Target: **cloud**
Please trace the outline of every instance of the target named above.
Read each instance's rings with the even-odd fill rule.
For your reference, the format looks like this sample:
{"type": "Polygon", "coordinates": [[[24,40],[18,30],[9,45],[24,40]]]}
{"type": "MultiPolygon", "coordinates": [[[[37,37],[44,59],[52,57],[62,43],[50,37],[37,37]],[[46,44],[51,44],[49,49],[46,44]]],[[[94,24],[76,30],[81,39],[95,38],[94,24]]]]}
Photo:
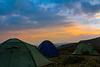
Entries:
{"type": "MultiPolygon", "coordinates": [[[[0,30],[5,31],[18,30],[31,29],[35,28],[34,29],[44,28],[45,27],[56,26],[60,24],[64,25],[62,24],[64,23],[69,24],[70,22],[68,21],[80,21],[78,22],[87,24],[91,22],[92,21],[89,21],[93,19],[95,14],[100,11],[100,7],[99,0],[42,0],[44,1],[40,0],[0,0],[0,18],[1,16],[0,21],[0,30]]],[[[96,23],[96,21],[98,19],[94,19],[96,23]]],[[[99,20],[98,21],[99,23],[99,20]]]]}
{"type": "Polygon", "coordinates": [[[17,30],[29,29],[34,28],[35,29],[42,28],[50,26],[52,26],[64,23],[66,22],[63,22],[64,17],[53,15],[48,15],[50,14],[43,16],[41,15],[36,17],[26,16],[25,16],[18,14],[13,14],[9,15],[1,16],[0,23],[0,30],[3,31],[17,30]]]}
{"type": "Polygon", "coordinates": [[[95,5],[100,4],[100,0],[83,0],[83,2],[87,2],[93,5],[95,5]]]}
{"type": "Polygon", "coordinates": [[[25,40],[27,42],[29,42],[33,44],[33,43],[35,44],[39,43],[44,40],[48,39],[52,41],[57,43],[60,42],[75,42],[80,40],[81,39],[85,39],[95,37],[100,35],[100,29],[96,29],[90,26],[81,24],[78,22],[69,22],[72,24],[67,25],[69,24],[62,24],[62,25],[60,24],[56,26],[50,27],[52,26],[44,28],[36,29],[32,28],[34,29],[24,30],[10,31],[3,33],[0,34],[1,36],[0,35],[0,40],[4,40],[4,39],[16,37],[20,39],[25,40]]]}
{"type": "Polygon", "coordinates": [[[82,2],[81,5],[83,12],[88,13],[95,13],[100,11],[100,4],[96,4],[95,2],[95,4],[91,4],[91,2],[82,2]]]}

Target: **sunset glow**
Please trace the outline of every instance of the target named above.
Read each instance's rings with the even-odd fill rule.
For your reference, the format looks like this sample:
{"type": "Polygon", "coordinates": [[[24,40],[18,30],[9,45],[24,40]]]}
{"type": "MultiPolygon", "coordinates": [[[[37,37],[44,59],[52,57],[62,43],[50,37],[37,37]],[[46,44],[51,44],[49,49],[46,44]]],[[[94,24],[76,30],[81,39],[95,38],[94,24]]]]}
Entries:
{"type": "Polygon", "coordinates": [[[98,4],[96,0],[92,2],[92,0],[56,0],[42,0],[44,1],[38,0],[15,0],[17,1],[11,0],[0,0],[0,8],[0,40],[1,42],[7,39],[12,38],[17,38],[21,39],[30,43],[35,43],[33,44],[37,45],[41,42],[45,40],[50,40],[54,42],[55,43],[62,43],[66,42],[66,43],[79,41],[83,39],[86,39],[98,37],[100,36],[100,3],[98,0],[98,4]],[[95,1],[95,5],[94,3],[95,1]]]}

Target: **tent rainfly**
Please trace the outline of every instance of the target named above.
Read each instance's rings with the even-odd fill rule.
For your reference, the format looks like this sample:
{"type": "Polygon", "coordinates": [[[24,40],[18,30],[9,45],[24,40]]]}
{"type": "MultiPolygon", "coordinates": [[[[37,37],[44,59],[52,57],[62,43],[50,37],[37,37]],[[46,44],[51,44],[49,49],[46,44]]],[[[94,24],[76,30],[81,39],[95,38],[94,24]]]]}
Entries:
{"type": "Polygon", "coordinates": [[[52,62],[50,61],[41,54],[36,47],[29,44],[18,39],[13,38],[15,39],[10,39],[2,43],[1,42],[0,49],[0,67],[39,67],[50,64],[52,62]]]}
{"type": "Polygon", "coordinates": [[[47,40],[46,40],[40,44],[38,48],[39,48],[40,51],[44,56],[49,57],[54,57],[59,56],[59,50],[55,47],[53,43],[47,40]]]}
{"type": "Polygon", "coordinates": [[[73,53],[73,54],[80,55],[98,55],[99,53],[95,50],[93,46],[89,44],[79,43],[79,44],[76,49],[73,53]]]}

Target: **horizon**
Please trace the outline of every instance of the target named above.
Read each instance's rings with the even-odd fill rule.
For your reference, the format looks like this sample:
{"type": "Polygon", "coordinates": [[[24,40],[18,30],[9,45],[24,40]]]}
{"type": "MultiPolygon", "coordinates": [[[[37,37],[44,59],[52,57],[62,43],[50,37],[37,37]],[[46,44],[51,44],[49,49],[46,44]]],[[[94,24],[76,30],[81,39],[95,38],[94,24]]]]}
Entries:
{"type": "Polygon", "coordinates": [[[36,44],[36,45],[40,43],[45,40],[49,40],[53,42],[54,43],[72,43],[77,42],[81,40],[85,40],[94,38],[99,37],[100,37],[100,0],[0,0],[0,43],[8,39],[13,38],[17,38],[32,44],[36,44]]]}
{"type": "MultiPolygon", "coordinates": [[[[56,46],[59,46],[67,44],[76,43],[81,42],[79,41],[84,41],[93,39],[100,38],[100,36],[98,37],[90,38],[86,39],[82,39],[78,41],[72,42],[55,42],[55,43],[49,40],[51,42],[56,46]]],[[[38,46],[43,42],[47,40],[44,40],[40,42],[34,43],[35,42],[30,42],[20,39],[18,40],[20,40],[24,42],[28,43],[35,46],[38,46]]],[[[9,38],[5,40],[1,42],[0,43],[0,44],[10,39],[17,39],[19,38],[9,38]]]]}

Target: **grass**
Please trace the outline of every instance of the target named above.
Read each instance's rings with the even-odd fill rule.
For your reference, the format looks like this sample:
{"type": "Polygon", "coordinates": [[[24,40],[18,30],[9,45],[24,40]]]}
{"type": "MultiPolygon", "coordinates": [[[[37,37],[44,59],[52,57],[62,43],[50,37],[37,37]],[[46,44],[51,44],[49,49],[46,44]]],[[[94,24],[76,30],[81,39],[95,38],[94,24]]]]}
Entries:
{"type": "Polygon", "coordinates": [[[96,56],[86,55],[70,55],[72,54],[67,55],[67,53],[65,54],[61,54],[61,55],[57,57],[49,58],[49,61],[50,59],[53,63],[49,65],[43,67],[100,67],[100,56],[96,56]],[[75,62],[76,63],[71,63],[71,62],[75,62]],[[74,59],[73,60],[73,58],[74,58],[74,59]],[[77,59],[78,59],[78,60],[77,61],[77,59]],[[69,63],[69,61],[70,61],[70,62],[69,63]],[[77,62],[78,61],[80,62],[77,62]]]}
{"type": "Polygon", "coordinates": [[[72,55],[72,52],[76,49],[74,48],[69,48],[71,49],[65,48],[64,48],[60,50],[61,55],[57,57],[49,58],[49,61],[50,59],[53,63],[49,65],[43,66],[46,67],[100,67],[100,55],[93,55],[95,56],[91,55],[72,55]]]}

